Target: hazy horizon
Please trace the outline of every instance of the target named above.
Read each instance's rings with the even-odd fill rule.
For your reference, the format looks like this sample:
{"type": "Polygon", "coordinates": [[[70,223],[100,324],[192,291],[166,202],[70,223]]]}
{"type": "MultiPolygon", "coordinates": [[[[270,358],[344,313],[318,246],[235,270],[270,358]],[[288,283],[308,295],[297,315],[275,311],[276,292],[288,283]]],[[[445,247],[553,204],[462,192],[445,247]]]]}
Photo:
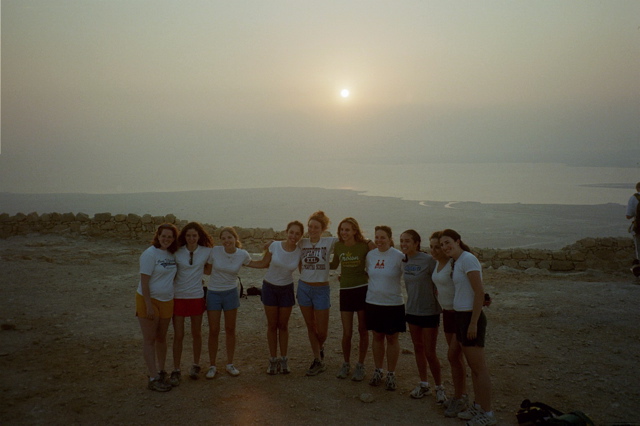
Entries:
{"type": "Polygon", "coordinates": [[[0,191],[16,193],[101,193],[181,191],[244,187],[304,186],[365,189],[369,176],[416,193],[426,167],[442,172],[428,183],[462,194],[466,183],[455,174],[466,164],[504,165],[503,181],[511,180],[518,164],[538,164],[542,173],[553,162],[591,170],[585,184],[637,182],[640,172],[640,1],[530,2],[488,1],[330,1],[311,7],[303,1],[173,1],[3,0],[1,4],[2,32],[2,141],[0,157],[0,191]],[[608,174],[613,170],[620,172],[618,180],[608,174]]]}

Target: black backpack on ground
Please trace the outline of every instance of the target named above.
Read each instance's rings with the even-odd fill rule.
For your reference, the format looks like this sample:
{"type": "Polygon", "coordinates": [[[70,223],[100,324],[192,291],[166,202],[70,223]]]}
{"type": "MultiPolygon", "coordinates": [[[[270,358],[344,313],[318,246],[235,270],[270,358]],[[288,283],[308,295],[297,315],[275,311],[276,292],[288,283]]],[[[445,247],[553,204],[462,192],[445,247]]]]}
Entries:
{"type": "Polygon", "coordinates": [[[587,415],[580,411],[574,411],[566,414],[546,404],[538,402],[532,402],[526,398],[521,404],[521,407],[516,414],[518,424],[523,426],[546,425],[585,426],[594,426],[593,421],[587,415]]]}

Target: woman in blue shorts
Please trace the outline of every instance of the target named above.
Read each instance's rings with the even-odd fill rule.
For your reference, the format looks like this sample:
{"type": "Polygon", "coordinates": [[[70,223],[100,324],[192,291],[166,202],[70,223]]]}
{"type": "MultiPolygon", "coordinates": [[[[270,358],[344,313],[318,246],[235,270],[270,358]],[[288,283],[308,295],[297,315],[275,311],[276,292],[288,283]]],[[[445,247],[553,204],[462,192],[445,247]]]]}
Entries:
{"type": "Polygon", "coordinates": [[[330,299],[329,275],[330,271],[330,260],[337,238],[333,237],[322,237],[323,232],[327,230],[330,221],[323,211],[317,211],[310,216],[307,226],[309,238],[303,238],[299,244],[301,251],[301,273],[298,284],[297,298],[307,328],[308,336],[314,357],[310,367],[305,374],[309,376],[314,376],[326,370],[323,345],[327,338],[329,317],[330,299]]]}
{"type": "Polygon", "coordinates": [[[173,224],[163,224],[158,227],[151,246],[140,255],[140,279],[136,294],[136,312],[143,336],[143,355],[148,371],[148,389],[163,392],[171,390],[171,385],[166,382],[166,374],[165,367],[167,348],[166,336],[173,314],[173,283],[177,268],[174,254],[178,247],[177,243],[178,231],[173,224]]]}
{"type": "Polygon", "coordinates": [[[267,334],[268,346],[270,355],[267,374],[274,375],[279,373],[286,374],[290,372],[287,355],[289,334],[288,324],[295,300],[294,293],[293,272],[299,267],[301,250],[298,244],[304,232],[304,225],[298,221],[288,223],[286,230],[286,239],[282,241],[275,241],[271,243],[263,258],[256,266],[268,267],[262,286],[262,298],[268,325],[267,334]],[[281,356],[277,356],[279,343],[281,356]]]}
{"type": "Polygon", "coordinates": [[[452,258],[452,268],[451,277],[454,283],[454,299],[453,306],[455,311],[456,337],[462,346],[464,356],[471,370],[475,401],[466,411],[458,413],[458,417],[467,420],[467,425],[492,425],[498,423],[491,408],[491,382],[484,352],[484,347],[487,321],[482,308],[485,302],[485,295],[483,285],[481,264],[462,240],[460,234],[451,229],[444,229],[440,238],[441,247],[445,254],[452,258]]]}
{"type": "Polygon", "coordinates": [[[441,379],[441,367],[436,352],[436,348],[441,309],[436,296],[437,291],[432,279],[432,273],[436,266],[436,262],[432,256],[420,251],[421,237],[415,230],[411,229],[402,233],[400,239],[400,246],[402,251],[406,256],[403,275],[407,293],[406,317],[413,344],[416,362],[420,378],[420,382],[409,395],[413,398],[422,398],[431,392],[427,377],[427,367],[431,371],[434,380],[436,393],[436,403],[441,404],[445,402],[446,398],[441,379]]]}
{"type": "Polygon", "coordinates": [[[201,370],[200,361],[202,346],[202,335],[201,331],[203,314],[206,310],[202,280],[203,274],[211,274],[211,265],[207,263],[213,247],[213,240],[200,224],[195,222],[190,222],[182,229],[178,238],[179,248],[175,255],[177,263],[177,272],[174,282],[174,307],[173,324],[174,332],[173,351],[174,369],[171,374],[169,382],[173,386],[179,386],[181,379],[181,361],[185,331],[185,319],[190,317],[193,353],[193,363],[189,370],[189,376],[193,379],[197,379],[201,370]]]}
{"type": "Polygon", "coordinates": [[[206,299],[206,306],[209,325],[209,338],[208,345],[210,360],[210,367],[206,374],[206,379],[213,379],[217,371],[216,361],[218,348],[218,339],[220,331],[222,312],[224,312],[226,349],[227,357],[226,372],[232,376],[237,376],[241,373],[233,364],[236,342],[236,328],[237,312],[240,304],[237,280],[238,272],[242,266],[261,267],[259,263],[251,260],[250,254],[241,248],[241,243],[238,235],[234,228],[226,227],[221,230],[219,237],[222,246],[213,246],[208,262],[212,265],[212,269],[206,299]]]}

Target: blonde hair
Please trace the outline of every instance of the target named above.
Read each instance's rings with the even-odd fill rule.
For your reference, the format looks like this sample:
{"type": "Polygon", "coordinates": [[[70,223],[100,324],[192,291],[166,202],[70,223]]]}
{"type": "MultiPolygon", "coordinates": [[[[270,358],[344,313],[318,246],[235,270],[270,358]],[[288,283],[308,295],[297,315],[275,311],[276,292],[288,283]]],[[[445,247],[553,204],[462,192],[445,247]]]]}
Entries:
{"type": "Polygon", "coordinates": [[[308,222],[312,220],[318,221],[321,225],[323,231],[327,230],[329,226],[330,222],[330,220],[328,216],[322,211],[316,211],[309,217],[308,222]]]}

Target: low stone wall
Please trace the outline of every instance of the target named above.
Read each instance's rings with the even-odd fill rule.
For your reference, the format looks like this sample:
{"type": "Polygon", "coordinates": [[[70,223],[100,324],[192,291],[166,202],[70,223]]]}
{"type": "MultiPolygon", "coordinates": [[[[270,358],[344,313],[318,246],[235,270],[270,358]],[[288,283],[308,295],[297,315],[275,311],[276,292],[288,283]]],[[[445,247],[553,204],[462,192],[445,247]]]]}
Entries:
{"type": "Polygon", "coordinates": [[[528,249],[472,249],[482,262],[484,267],[491,267],[495,269],[505,267],[521,270],[533,268],[559,272],[582,271],[589,269],[606,270],[619,270],[630,267],[633,260],[634,246],[631,238],[588,238],[580,240],[573,244],[558,250],[528,249]]]}
{"type": "MultiPolygon", "coordinates": [[[[39,215],[37,213],[9,215],[4,213],[0,215],[0,239],[15,235],[25,235],[33,233],[48,234],[65,234],[101,238],[127,239],[145,244],[151,241],[158,225],[165,223],[174,223],[179,229],[189,222],[177,219],[172,213],[165,216],[154,216],[148,215],[99,213],[91,217],[83,213],[47,213],[39,215]]],[[[519,270],[538,269],[561,272],[580,271],[589,269],[608,270],[619,270],[630,267],[633,257],[633,243],[631,238],[585,238],[560,250],[526,249],[505,249],[473,248],[474,252],[486,268],[491,267],[495,269],[506,267],[519,270]]],[[[280,240],[285,238],[285,231],[275,231],[270,228],[245,228],[235,227],[242,241],[244,248],[251,252],[262,252],[265,242],[273,239],[280,240]]],[[[219,228],[214,225],[203,224],[204,228],[217,240],[219,228]]]]}
{"type": "MultiPolygon", "coordinates": [[[[95,238],[102,238],[125,239],[135,241],[139,241],[143,244],[151,242],[158,225],[165,223],[173,223],[180,229],[190,221],[177,219],[172,213],[165,216],[154,216],[148,215],[99,213],[91,217],[83,213],[47,213],[39,215],[35,213],[25,214],[19,213],[13,216],[3,213],[0,217],[0,238],[6,238],[13,235],[25,235],[33,233],[46,234],[67,234],[75,236],[85,236],[95,238]]],[[[276,232],[272,229],[235,227],[242,242],[244,248],[251,252],[262,252],[266,241],[285,238],[285,231],[276,232]]],[[[217,240],[219,228],[214,225],[202,224],[205,230],[217,240]]]]}

